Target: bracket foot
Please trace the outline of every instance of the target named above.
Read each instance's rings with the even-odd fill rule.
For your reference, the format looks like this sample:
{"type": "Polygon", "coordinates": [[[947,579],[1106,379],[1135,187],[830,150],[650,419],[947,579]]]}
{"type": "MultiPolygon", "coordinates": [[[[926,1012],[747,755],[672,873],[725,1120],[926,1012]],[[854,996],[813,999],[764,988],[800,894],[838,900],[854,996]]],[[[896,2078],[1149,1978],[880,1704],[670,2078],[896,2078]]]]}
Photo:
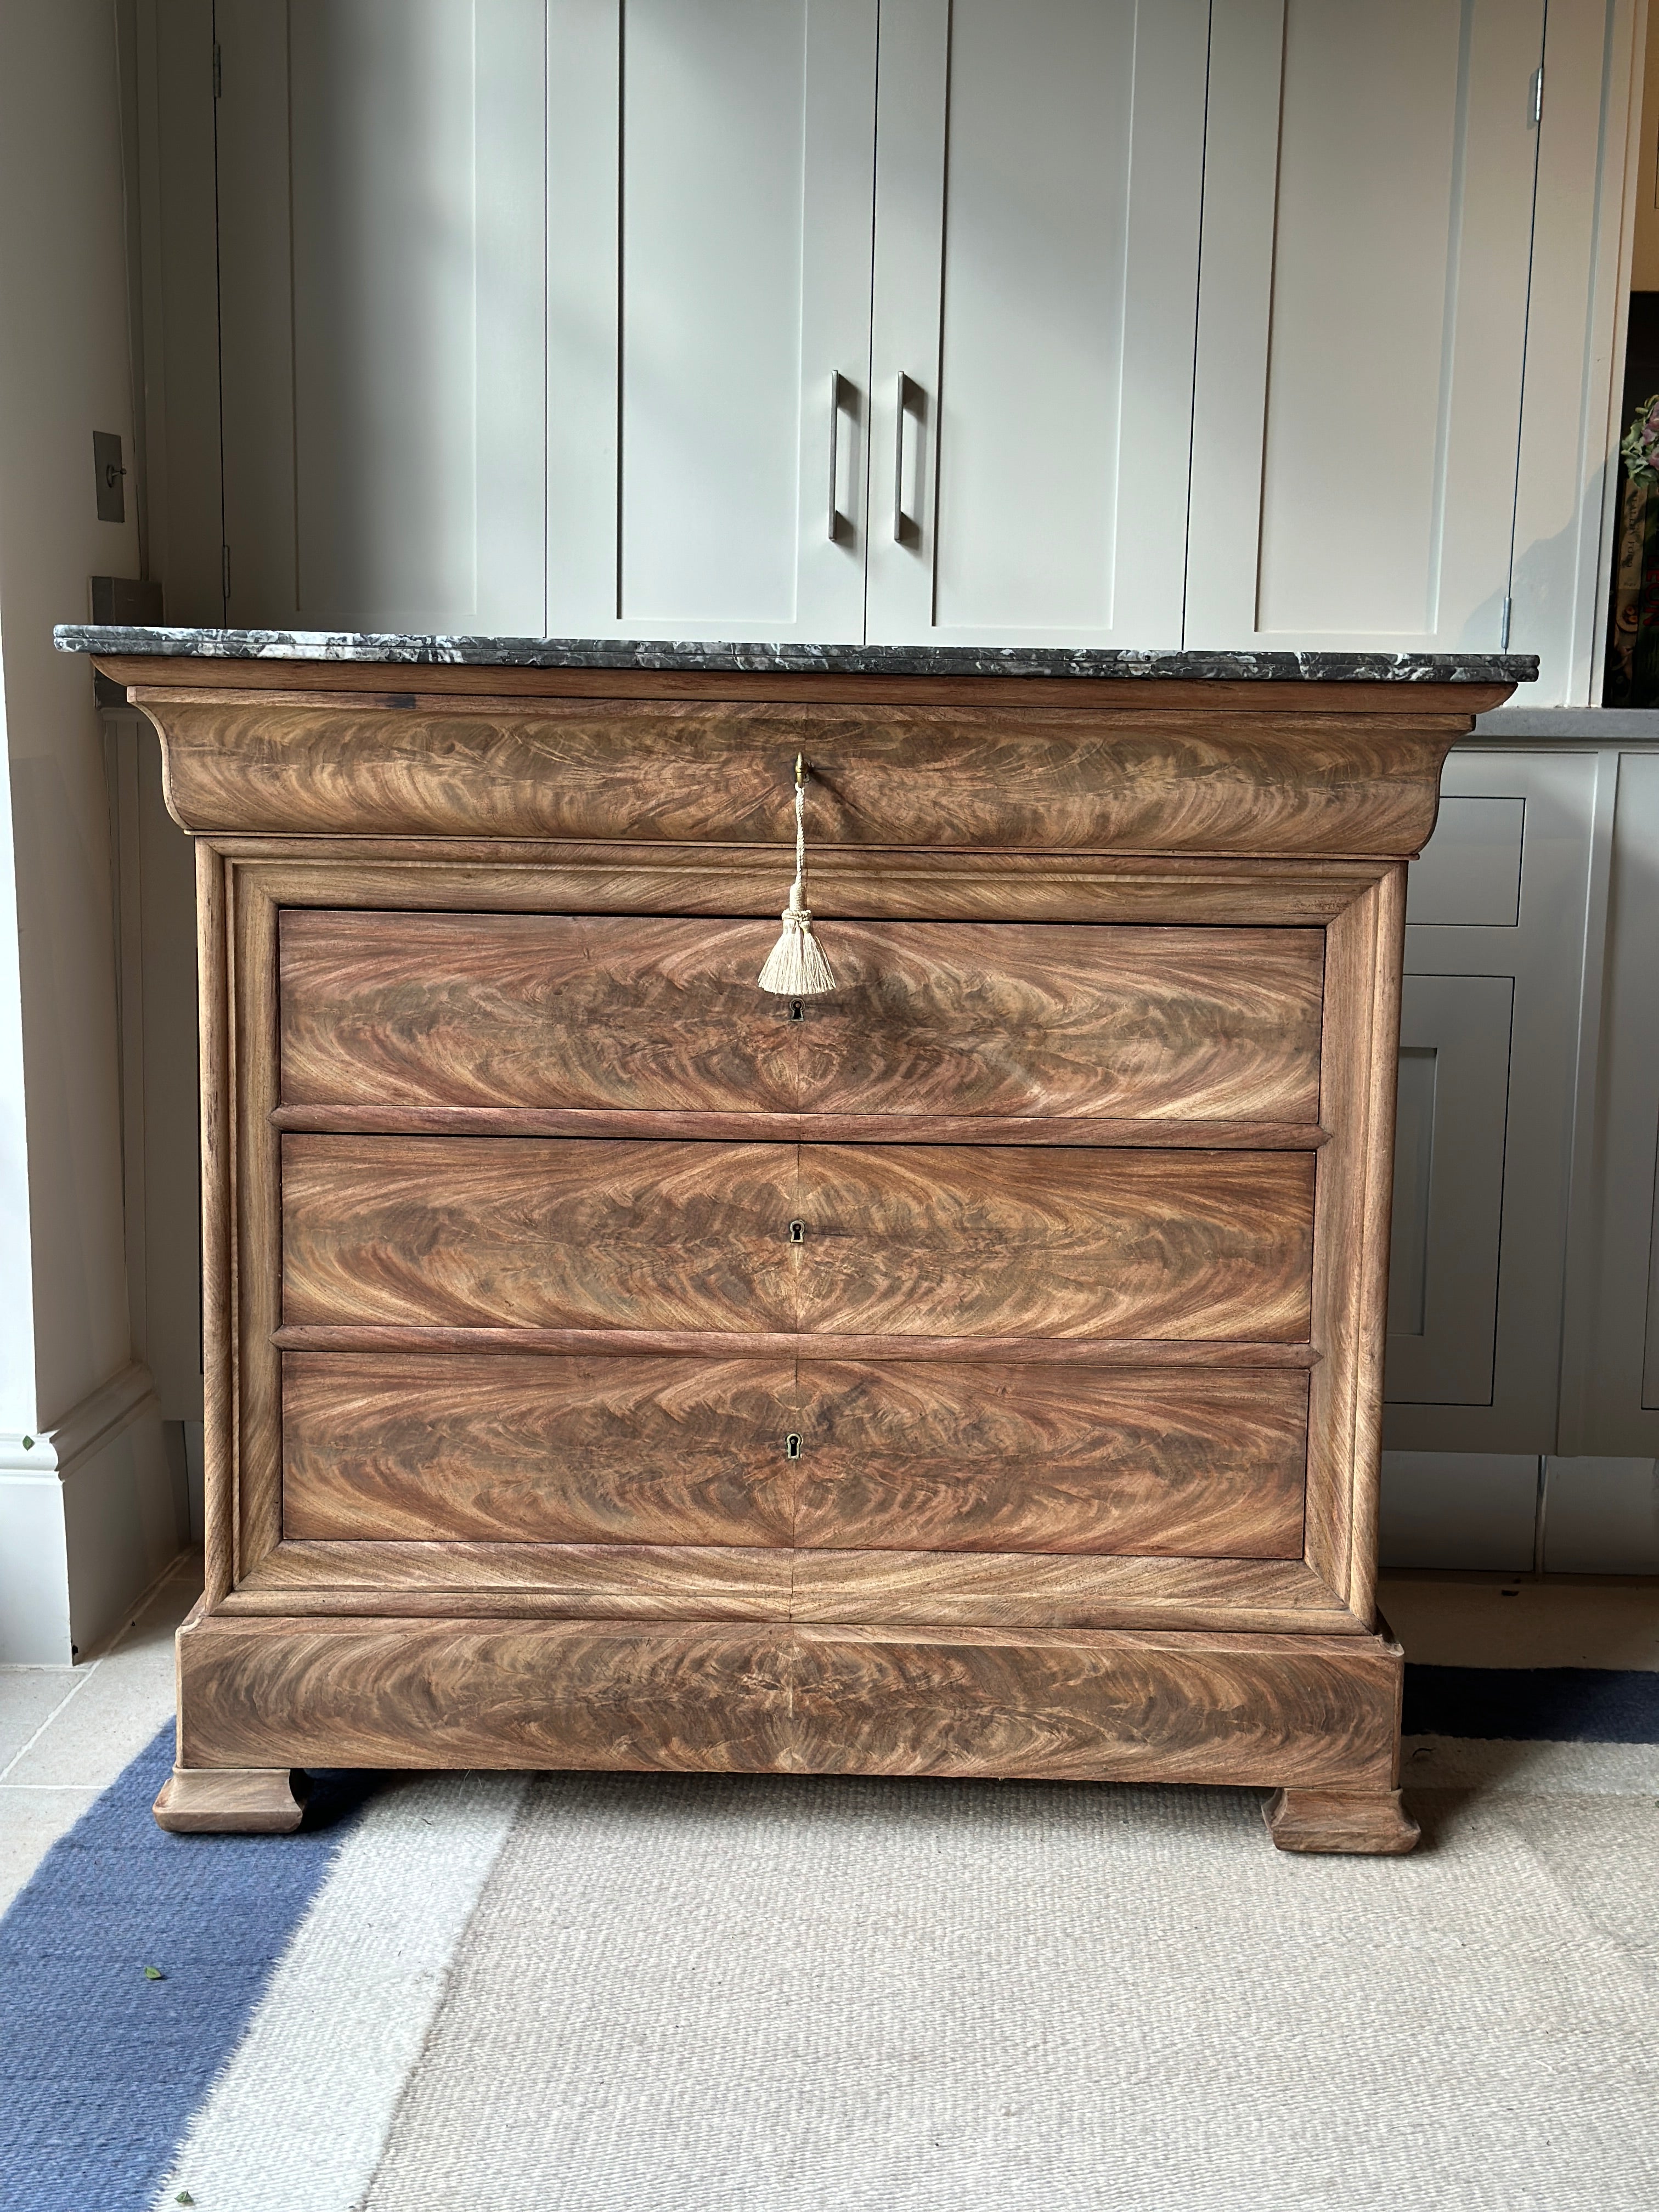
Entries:
{"type": "Polygon", "coordinates": [[[1356,1793],[1336,1790],[1292,1789],[1276,1791],[1263,1806],[1264,1819],[1275,1845],[1281,1850],[1310,1852],[1400,1855],[1409,1852],[1419,1839],[1419,1826],[1403,1809],[1399,1790],[1356,1793]]]}
{"type": "Polygon", "coordinates": [[[298,1828],[302,1814],[301,1796],[295,1788],[296,1780],[304,1787],[305,1777],[289,1769],[190,1769],[177,1766],[154,1802],[154,1818],[162,1829],[177,1833],[289,1833],[298,1828]]]}

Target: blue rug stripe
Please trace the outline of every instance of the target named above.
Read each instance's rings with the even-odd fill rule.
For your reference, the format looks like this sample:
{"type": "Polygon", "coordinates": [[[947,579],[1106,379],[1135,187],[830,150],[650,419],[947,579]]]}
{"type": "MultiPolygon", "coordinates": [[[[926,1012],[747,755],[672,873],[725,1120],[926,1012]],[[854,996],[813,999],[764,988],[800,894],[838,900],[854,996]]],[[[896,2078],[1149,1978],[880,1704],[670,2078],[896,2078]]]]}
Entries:
{"type": "Polygon", "coordinates": [[[1407,1664],[1405,1669],[1403,1732],[1465,1738],[1620,1743],[1659,1743],[1659,1672],[1583,1668],[1496,1668],[1407,1664]]]}
{"type": "Polygon", "coordinates": [[[149,1806],[173,1765],[173,1729],[170,1723],[52,1850],[0,1923],[0,2194],[7,2212],[144,2212],[205,2093],[241,2037],[279,1956],[326,1876],[349,1821],[379,1777],[322,1777],[307,1808],[306,1826],[292,1837],[171,1837],[154,1826],[149,1806]],[[147,1981],[144,1966],[155,1966],[165,1978],[147,1981]]]}

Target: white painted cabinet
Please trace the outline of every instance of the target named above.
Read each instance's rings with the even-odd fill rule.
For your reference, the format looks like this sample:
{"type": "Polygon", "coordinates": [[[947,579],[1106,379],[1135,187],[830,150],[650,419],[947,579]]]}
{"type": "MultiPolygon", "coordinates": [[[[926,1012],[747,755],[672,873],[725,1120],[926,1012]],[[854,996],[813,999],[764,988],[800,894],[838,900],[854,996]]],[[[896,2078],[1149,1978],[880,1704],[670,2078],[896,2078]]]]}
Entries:
{"type": "Polygon", "coordinates": [[[547,625],[552,634],[854,641],[863,638],[877,0],[551,0],[549,23],[547,625]]]}
{"type": "Polygon", "coordinates": [[[1186,641],[1193,647],[1497,651],[1506,638],[1539,138],[1534,87],[1543,55],[1544,0],[1215,0],[1206,162],[1186,641]]]}
{"type": "Polygon", "coordinates": [[[856,641],[862,636],[877,1],[869,0],[220,0],[220,262],[229,619],[282,626],[856,641]]]}
{"type": "Polygon", "coordinates": [[[1402,1000],[1389,1310],[1389,1393],[1393,1404],[1489,1407],[1493,1396],[1507,1111],[1510,1091],[1515,984],[1512,976],[1413,975],[1406,978],[1402,1000]]]}
{"type": "Polygon", "coordinates": [[[1395,1450],[1539,1455],[1555,1448],[1565,1260],[1597,779],[1595,758],[1541,750],[1498,754],[1459,750],[1446,764],[1437,831],[1409,877],[1386,1388],[1385,1443],[1395,1450]]]}
{"type": "MultiPolygon", "coordinates": [[[[1383,1558],[1395,1565],[1634,1574],[1659,1572],[1659,740],[1595,743],[1589,715],[1578,719],[1578,742],[1459,748],[1448,765],[1440,824],[1410,879],[1398,1121],[1382,1504],[1383,1558]]],[[[1626,727],[1659,718],[1618,716],[1626,727]]]]}
{"type": "Polygon", "coordinates": [[[883,0],[876,180],[872,474],[867,636],[873,641],[1178,647],[1181,635],[1209,8],[1200,0],[883,0]]]}
{"type": "MultiPolygon", "coordinates": [[[[205,73],[170,46],[164,149],[217,145],[217,258],[204,255],[198,210],[215,179],[170,177],[145,300],[218,299],[229,614],[238,623],[1157,647],[1493,650],[1542,650],[1550,693],[1589,696],[1619,246],[1618,198],[1634,0],[1547,9],[1536,0],[217,0],[210,27],[223,62],[215,132],[195,127],[205,73]]],[[[180,411],[152,348],[164,518],[170,597],[194,612],[220,568],[217,519],[191,473],[217,468],[222,441],[199,404],[180,411]]]]}
{"type": "Polygon", "coordinates": [[[1570,1282],[1571,1302],[1565,1345],[1561,1452],[1595,1458],[1659,1457],[1659,750],[1604,751],[1600,769],[1606,786],[1616,785],[1607,860],[1607,959],[1601,1013],[1595,1110],[1584,1133],[1577,1237],[1570,1282]]]}
{"type": "Polygon", "coordinates": [[[222,90],[217,112],[221,358],[228,620],[239,625],[539,633],[543,629],[545,428],[543,160],[545,35],[541,8],[499,0],[216,0],[222,90]]]}

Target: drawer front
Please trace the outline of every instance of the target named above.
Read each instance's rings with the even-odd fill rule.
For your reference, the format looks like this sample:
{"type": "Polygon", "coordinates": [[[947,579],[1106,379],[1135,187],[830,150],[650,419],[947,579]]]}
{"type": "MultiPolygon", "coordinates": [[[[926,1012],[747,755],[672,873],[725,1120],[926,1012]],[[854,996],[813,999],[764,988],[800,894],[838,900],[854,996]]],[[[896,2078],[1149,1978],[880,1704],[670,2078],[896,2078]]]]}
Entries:
{"type": "Polygon", "coordinates": [[[794,1328],[796,1260],[787,1231],[796,1214],[797,1146],[532,1139],[286,1137],[282,1140],[283,1318],[289,1325],[365,1323],[464,1327],[604,1328],[764,1333],[794,1328]]]}
{"type": "Polygon", "coordinates": [[[495,1354],[288,1354],[283,1362],[283,1530],[288,1538],[652,1545],[787,1546],[793,1534],[795,1466],[786,1452],[796,1376],[794,1361],[619,1357],[520,1357],[495,1354]]]}
{"type": "Polygon", "coordinates": [[[1315,1162],[1309,1153],[915,1146],[805,1146],[289,1135],[282,1144],[284,1321],[293,1327],[367,1324],[856,1334],[880,1336],[1239,1340],[1298,1344],[1308,1340],[1315,1162]]]}
{"type": "Polygon", "coordinates": [[[166,742],[169,805],[185,827],[208,832],[764,844],[787,848],[793,836],[791,766],[802,751],[811,769],[809,833],[821,847],[1194,854],[1412,854],[1433,829],[1441,761],[1485,701],[1468,686],[1430,708],[1413,685],[1386,712],[1346,713],[1252,684],[1176,708],[1164,685],[1071,685],[1075,706],[1041,707],[1001,678],[993,704],[929,707],[885,704],[855,678],[848,705],[604,698],[413,708],[170,696],[143,702],[166,742]]]}
{"type": "Polygon", "coordinates": [[[282,1095],[285,1105],[626,1109],[1250,1120],[1310,1125],[1317,1121],[1323,933],[1315,929],[832,921],[821,933],[837,975],[837,992],[792,1010],[756,987],[778,923],[663,918],[386,913],[291,908],[281,922],[282,1095]]]}
{"type": "Polygon", "coordinates": [[[330,1620],[274,1637],[262,1621],[210,1617],[185,1629],[179,1642],[183,1761],[196,1766],[447,1766],[996,1776],[1388,1790],[1398,1751],[1399,1650],[1363,1636],[1130,1633],[971,1627],[758,1626],[696,1621],[330,1620]]]}
{"type": "Polygon", "coordinates": [[[284,1534],[298,1540],[790,1547],[809,1549],[1068,1553],[1287,1559],[1301,1556],[1308,1388],[1304,1374],[1146,1376],[1022,1364],[394,1354],[297,1353],[283,1361],[284,1534]]]}
{"type": "Polygon", "coordinates": [[[1305,1373],[1146,1375],[1011,1363],[862,1362],[802,1362],[797,1395],[800,1447],[794,1513],[795,1543],[804,1548],[1123,1553],[1236,1558],[1300,1558],[1303,1547],[1308,1386],[1305,1373]]]}

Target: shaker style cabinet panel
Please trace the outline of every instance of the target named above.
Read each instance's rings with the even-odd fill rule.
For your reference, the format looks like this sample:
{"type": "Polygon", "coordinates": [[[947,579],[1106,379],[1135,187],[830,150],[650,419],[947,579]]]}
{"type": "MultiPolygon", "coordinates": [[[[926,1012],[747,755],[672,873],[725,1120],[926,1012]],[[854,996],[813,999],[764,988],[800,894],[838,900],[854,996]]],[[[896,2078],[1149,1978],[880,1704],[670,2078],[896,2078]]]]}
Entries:
{"type": "Polygon", "coordinates": [[[1594,1152],[1582,1196],[1575,1190],[1575,1225],[1585,1252],[1583,1310],[1569,1334],[1560,1450],[1566,1454],[1647,1460],[1659,1455],[1659,753],[1631,751],[1602,757],[1601,773],[1617,776],[1612,831],[1607,961],[1596,1083],[1594,1152]]]}
{"type": "Polygon", "coordinates": [[[1215,0],[1206,162],[1186,641],[1188,647],[1497,651],[1506,636],[1536,161],[1535,76],[1542,58],[1543,0],[1401,0],[1386,8],[1306,0],[1215,0]]]}
{"type": "Polygon", "coordinates": [[[276,628],[538,632],[544,628],[544,173],[545,43],[542,9],[494,0],[221,0],[214,12],[221,64],[216,125],[227,622],[276,628]]]}
{"type": "Polygon", "coordinates": [[[1492,1402],[1504,1173],[1504,1130],[1510,1096],[1514,981],[1504,975],[1413,975],[1403,985],[1389,1298],[1389,1385],[1395,1401],[1487,1406],[1492,1402]]]}
{"type": "Polygon", "coordinates": [[[1540,1454],[1555,1449],[1569,1190],[1595,798],[1595,759],[1540,751],[1508,754],[1456,751],[1446,763],[1438,826],[1408,881],[1397,1122],[1384,1441],[1392,1450],[1540,1454]]]}
{"type": "Polygon", "coordinates": [[[871,236],[877,29],[874,0],[556,0],[549,9],[548,236],[548,630],[562,635],[858,641],[863,634],[871,236]]]}
{"type": "Polygon", "coordinates": [[[883,0],[877,149],[868,635],[872,641],[1172,647],[1180,644],[1208,9],[1200,0],[883,0]]]}

